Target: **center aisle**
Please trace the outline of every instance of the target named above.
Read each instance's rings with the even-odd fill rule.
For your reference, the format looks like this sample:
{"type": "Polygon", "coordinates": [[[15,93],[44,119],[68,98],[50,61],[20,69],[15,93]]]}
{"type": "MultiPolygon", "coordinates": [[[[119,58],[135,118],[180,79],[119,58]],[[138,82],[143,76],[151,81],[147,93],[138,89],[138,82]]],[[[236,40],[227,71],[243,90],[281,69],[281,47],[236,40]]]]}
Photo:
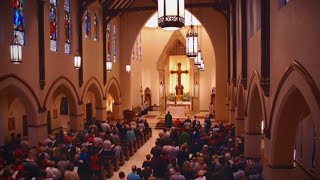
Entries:
{"type": "Polygon", "coordinates": [[[152,137],[139,149],[137,151],[132,157],[130,157],[129,161],[126,161],[124,165],[120,167],[120,169],[116,172],[114,172],[114,175],[110,178],[108,178],[106,179],[117,180],[119,179],[119,172],[123,171],[127,178],[127,175],[131,173],[131,168],[134,164],[135,165],[139,168],[141,168],[143,162],[146,158],[144,157],[148,154],[150,154],[151,148],[155,146],[155,142],[157,138],[160,131],[162,131],[163,130],[158,130],[152,129],[152,137]]]}

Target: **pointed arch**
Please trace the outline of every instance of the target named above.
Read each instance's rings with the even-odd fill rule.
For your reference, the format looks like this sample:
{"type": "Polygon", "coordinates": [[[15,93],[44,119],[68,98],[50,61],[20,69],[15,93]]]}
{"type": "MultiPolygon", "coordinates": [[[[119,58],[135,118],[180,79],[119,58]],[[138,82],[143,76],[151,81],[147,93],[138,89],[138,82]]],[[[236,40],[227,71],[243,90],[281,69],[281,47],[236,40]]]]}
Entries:
{"type": "Polygon", "coordinates": [[[30,96],[29,95],[30,100],[32,100],[34,105],[36,106],[33,106],[38,108],[38,112],[43,112],[43,110],[41,106],[40,102],[36,94],[29,84],[19,77],[17,75],[13,74],[7,74],[1,77],[0,78],[0,89],[2,89],[12,84],[17,87],[18,87],[25,92],[27,92],[24,94],[29,94],[30,96]]]}
{"type": "Polygon", "coordinates": [[[313,102],[314,99],[314,107],[320,107],[320,91],[312,77],[308,72],[299,62],[295,61],[293,61],[293,63],[289,66],[284,74],[281,79],[277,88],[272,104],[269,122],[268,129],[267,128],[268,135],[268,139],[271,135],[271,132],[273,120],[275,117],[277,105],[278,102],[279,104],[279,99],[281,96],[281,92],[283,92],[287,87],[290,82],[291,85],[295,84],[300,90],[304,96],[308,95],[308,102],[313,102]],[[292,78],[296,76],[296,79],[292,78]],[[289,81],[292,80],[292,82],[289,81]]]}
{"type": "Polygon", "coordinates": [[[75,87],[69,79],[63,76],[61,76],[55,80],[51,85],[48,90],[46,96],[45,94],[45,99],[43,103],[43,109],[46,110],[50,102],[49,101],[53,96],[55,92],[59,91],[57,90],[65,92],[71,99],[71,103],[73,107],[70,108],[70,112],[73,113],[75,113],[76,116],[76,104],[82,104],[82,102],[79,97],[78,93],[75,87]]]}
{"type": "Polygon", "coordinates": [[[249,103],[251,98],[252,98],[253,93],[252,93],[254,88],[252,87],[256,87],[257,92],[260,99],[262,113],[262,117],[264,121],[264,126],[266,129],[267,125],[267,116],[266,111],[265,100],[263,90],[260,85],[260,78],[261,80],[259,73],[256,71],[254,71],[251,76],[249,82],[249,86],[247,98],[246,104],[245,115],[248,116],[249,103]]]}
{"type": "Polygon", "coordinates": [[[105,97],[106,97],[111,85],[114,84],[116,88],[114,89],[117,89],[117,93],[119,96],[120,99],[122,97],[121,92],[120,86],[118,80],[114,77],[112,77],[109,81],[107,85],[107,87],[105,93],[105,97]]]}
{"type": "Polygon", "coordinates": [[[19,77],[13,74],[8,74],[1,77],[0,78],[0,92],[5,91],[7,91],[12,94],[16,97],[22,100],[22,102],[24,105],[29,115],[30,123],[27,125],[37,125],[37,110],[38,108],[38,112],[43,112],[43,109],[42,109],[39,101],[35,93],[29,84],[19,77]]]}
{"type": "Polygon", "coordinates": [[[106,98],[103,92],[103,90],[101,84],[100,84],[98,79],[96,77],[92,76],[87,82],[85,86],[84,87],[81,97],[81,102],[83,102],[83,99],[86,93],[90,90],[95,94],[97,101],[98,99],[97,104],[102,105],[102,100],[106,100],[104,99],[106,98]]]}
{"type": "Polygon", "coordinates": [[[113,100],[114,100],[113,105],[113,112],[112,119],[115,120],[119,120],[121,117],[121,92],[120,87],[117,80],[113,77],[109,82],[107,86],[106,93],[106,98],[109,95],[111,95],[113,100]]]}
{"type": "MultiPolygon", "coordinates": [[[[318,142],[320,125],[319,121],[320,117],[320,92],[312,77],[304,67],[295,60],[287,69],[279,83],[273,102],[269,124],[268,134],[272,145],[269,156],[269,165],[271,168],[282,169],[292,168],[294,160],[293,155],[296,133],[296,129],[300,121],[304,119],[306,116],[311,117],[315,126],[316,140],[318,142]],[[284,127],[286,130],[282,131],[284,127]]],[[[318,172],[320,160],[318,155],[316,155],[315,164],[316,172],[318,172]]],[[[319,143],[316,144],[316,149],[319,149],[319,143]]]]}
{"type": "Polygon", "coordinates": [[[236,118],[244,118],[246,113],[245,114],[246,106],[246,101],[245,90],[242,83],[241,84],[242,79],[241,81],[241,76],[239,76],[235,98],[236,100],[235,99],[236,103],[235,101],[236,109],[236,118]]]}
{"type": "Polygon", "coordinates": [[[180,41],[185,47],[186,44],[185,39],[181,32],[179,31],[174,31],[171,36],[169,40],[165,46],[161,54],[158,59],[157,64],[157,69],[159,70],[163,69],[164,65],[165,63],[166,65],[166,61],[170,55],[169,53],[171,50],[176,44],[176,43],[180,41]]]}

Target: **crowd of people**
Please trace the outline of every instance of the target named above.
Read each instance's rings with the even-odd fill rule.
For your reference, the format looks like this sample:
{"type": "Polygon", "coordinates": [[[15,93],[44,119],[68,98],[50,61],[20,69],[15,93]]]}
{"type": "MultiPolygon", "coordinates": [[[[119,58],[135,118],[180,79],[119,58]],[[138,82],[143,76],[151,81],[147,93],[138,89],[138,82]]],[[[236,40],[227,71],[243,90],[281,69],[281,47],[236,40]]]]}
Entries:
{"type": "MultiPolygon", "coordinates": [[[[16,136],[12,133],[10,142],[0,149],[0,179],[51,179],[55,180],[104,179],[102,172],[109,167],[114,159],[120,159],[123,155],[124,148],[128,148],[128,144],[132,143],[146,134],[151,132],[148,122],[138,117],[137,119],[129,122],[112,124],[108,122],[96,122],[89,125],[84,130],[76,131],[64,131],[61,129],[54,135],[50,134],[47,139],[41,142],[36,146],[32,146],[27,137],[16,136]],[[115,157],[112,161],[107,161],[108,157],[115,157]]],[[[119,172],[119,179],[138,180],[159,179],[182,180],[201,180],[205,179],[214,180],[238,180],[247,179],[262,180],[262,166],[259,159],[246,159],[243,154],[244,150],[243,137],[235,137],[234,133],[235,129],[234,125],[220,123],[214,125],[208,115],[202,124],[196,118],[192,121],[189,117],[183,121],[178,119],[172,122],[172,128],[165,128],[159,134],[154,146],[146,157],[141,167],[132,166],[132,172],[119,172]]]]}
{"type": "Polygon", "coordinates": [[[34,146],[29,142],[27,137],[22,137],[18,135],[11,134],[11,139],[4,147],[0,148],[0,179],[22,179],[33,180],[37,179],[68,180],[75,180],[104,179],[102,172],[111,166],[115,159],[120,159],[124,152],[123,151],[127,146],[146,134],[150,134],[151,130],[147,121],[137,117],[136,121],[112,124],[106,121],[101,123],[97,121],[87,126],[85,130],[75,131],[65,131],[61,128],[58,133],[48,135],[48,138],[34,146]],[[107,157],[112,157],[112,161],[106,161],[107,157]]]}
{"type": "MultiPolygon", "coordinates": [[[[259,159],[246,159],[243,154],[244,150],[244,139],[241,137],[235,137],[235,129],[234,125],[225,125],[222,123],[212,125],[211,119],[208,115],[202,125],[199,120],[187,119],[183,121],[178,119],[173,122],[173,127],[169,130],[165,128],[159,135],[153,147],[140,168],[133,166],[132,171],[127,177],[128,180],[151,179],[189,180],[202,180],[206,179],[211,180],[241,180],[245,179],[262,180],[262,165],[259,159]]],[[[121,177],[119,173],[119,178],[124,178],[124,173],[121,171],[121,177]]]]}

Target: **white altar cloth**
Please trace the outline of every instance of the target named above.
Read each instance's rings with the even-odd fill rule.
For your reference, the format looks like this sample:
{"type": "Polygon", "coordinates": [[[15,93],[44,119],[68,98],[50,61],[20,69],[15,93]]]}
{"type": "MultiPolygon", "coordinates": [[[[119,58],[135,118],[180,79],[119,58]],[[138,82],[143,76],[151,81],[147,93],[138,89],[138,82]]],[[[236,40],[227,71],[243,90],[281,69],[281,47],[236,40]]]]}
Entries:
{"type": "Polygon", "coordinates": [[[181,101],[174,103],[176,102],[167,101],[166,106],[166,111],[170,111],[171,115],[172,113],[173,118],[181,118],[185,117],[185,113],[191,111],[191,102],[187,102],[181,101]]]}
{"type": "Polygon", "coordinates": [[[184,118],[185,116],[185,107],[181,106],[169,106],[166,111],[170,111],[170,115],[171,114],[173,118],[184,118]]]}

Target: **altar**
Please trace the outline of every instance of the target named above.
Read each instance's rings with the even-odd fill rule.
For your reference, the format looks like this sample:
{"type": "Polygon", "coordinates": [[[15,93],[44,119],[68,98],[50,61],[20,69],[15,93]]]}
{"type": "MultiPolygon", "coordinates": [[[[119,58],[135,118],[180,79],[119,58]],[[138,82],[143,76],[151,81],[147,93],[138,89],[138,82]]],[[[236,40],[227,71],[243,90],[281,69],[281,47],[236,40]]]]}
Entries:
{"type": "Polygon", "coordinates": [[[191,102],[187,102],[181,101],[176,102],[176,103],[172,101],[167,101],[166,106],[166,112],[169,111],[170,111],[171,114],[173,118],[184,118],[186,113],[191,111],[191,102]]]}

